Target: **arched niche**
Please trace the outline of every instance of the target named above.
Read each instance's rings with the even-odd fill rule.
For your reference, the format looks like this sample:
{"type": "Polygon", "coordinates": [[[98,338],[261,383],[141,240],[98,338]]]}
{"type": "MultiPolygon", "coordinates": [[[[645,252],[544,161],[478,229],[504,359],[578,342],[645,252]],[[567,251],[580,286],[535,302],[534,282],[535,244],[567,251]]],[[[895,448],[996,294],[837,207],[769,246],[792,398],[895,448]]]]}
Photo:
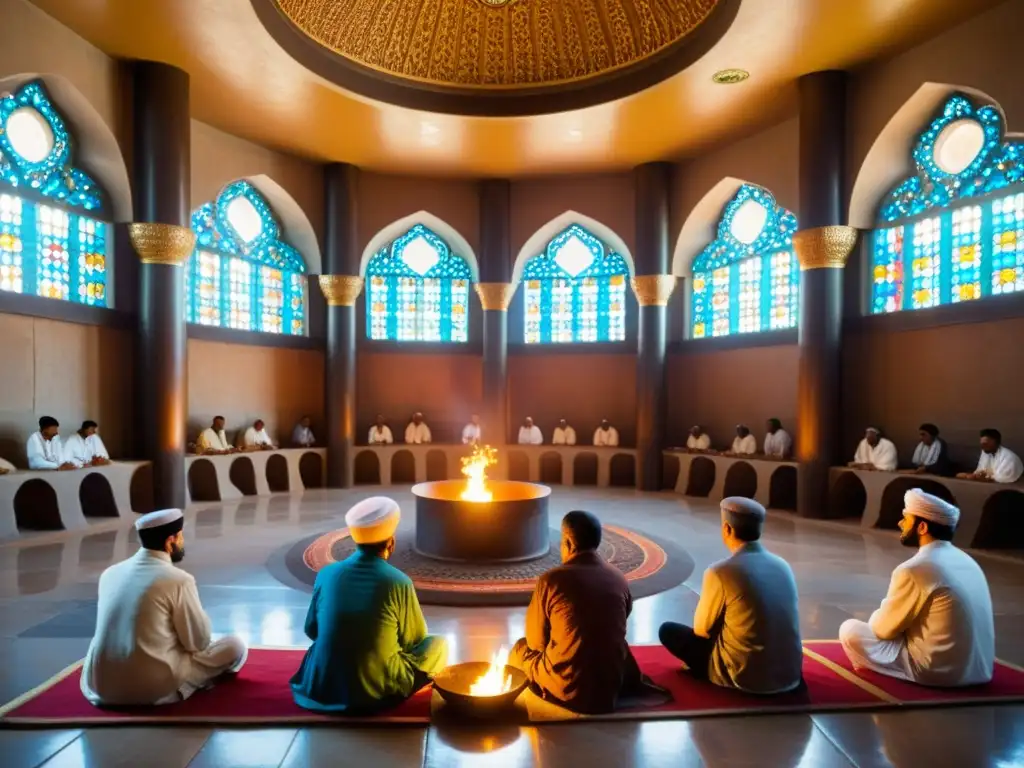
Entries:
{"type": "Polygon", "coordinates": [[[302,455],[299,464],[299,472],[304,488],[318,488],[324,486],[324,477],[323,460],[320,454],[313,452],[307,452],[302,455]]]}
{"type": "Polygon", "coordinates": [[[454,254],[464,259],[469,267],[473,282],[479,282],[479,265],[476,254],[462,234],[448,223],[425,210],[421,210],[392,222],[377,232],[363,250],[360,262],[359,275],[365,276],[367,266],[371,258],[382,248],[407,232],[417,224],[422,224],[444,240],[454,254]]]}
{"type": "Polygon", "coordinates": [[[623,487],[636,487],[636,464],[635,457],[631,454],[619,453],[612,456],[609,468],[609,483],[612,486],[623,487]]]}
{"type": "Polygon", "coordinates": [[[412,484],[416,482],[415,474],[415,459],[411,451],[407,450],[399,450],[394,453],[391,459],[391,480],[392,484],[412,484]]]}
{"type": "Polygon", "coordinates": [[[1007,489],[996,491],[986,500],[983,508],[981,521],[971,546],[979,548],[994,549],[1024,549],[1024,494],[1020,490],[1007,489]]]}
{"type": "Polygon", "coordinates": [[[60,516],[56,492],[48,482],[39,478],[33,478],[21,484],[15,495],[13,502],[16,525],[20,530],[38,530],[42,531],[63,530],[64,526],[60,516]]]}
{"type": "Polygon", "coordinates": [[[785,465],[777,467],[771,474],[769,490],[769,508],[789,510],[795,511],[797,507],[797,490],[798,480],[796,467],[785,465]]]}
{"type": "Polygon", "coordinates": [[[130,483],[129,497],[131,510],[138,514],[146,514],[155,510],[153,486],[153,472],[151,464],[147,463],[140,466],[134,471],[130,483]]]}
{"type": "Polygon", "coordinates": [[[687,485],[684,495],[698,497],[707,497],[710,493],[715,484],[717,469],[715,461],[703,456],[695,456],[691,462],[687,485]]]}
{"type": "Polygon", "coordinates": [[[379,457],[375,451],[369,450],[362,450],[357,453],[355,457],[353,469],[353,482],[357,485],[377,485],[381,484],[381,469],[379,457]]]}
{"type": "Polygon", "coordinates": [[[830,489],[828,506],[822,513],[821,517],[830,519],[849,518],[862,519],[867,501],[867,492],[862,480],[853,472],[840,472],[830,489]]]}
{"type": "Polygon", "coordinates": [[[529,460],[526,454],[520,451],[513,450],[508,452],[508,480],[528,482],[530,480],[529,465],[529,460]]]}
{"type": "Polygon", "coordinates": [[[562,456],[556,452],[552,451],[541,454],[540,461],[540,482],[549,485],[562,483],[562,473],[563,463],[562,456]]]}
{"type": "Polygon", "coordinates": [[[191,499],[194,502],[220,501],[221,500],[216,470],[211,460],[203,458],[198,458],[192,462],[189,468],[187,480],[191,499]]]}
{"type": "Polygon", "coordinates": [[[581,226],[603,242],[609,248],[623,257],[629,268],[630,277],[635,274],[635,267],[632,255],[624,240],[611,228],[597,220],[572,210],[567,210],[542,226],[530,236],[518,252],[513,266],[512,281],[517,284],[520,280],[527,261],[544,251],[551,240],[573,224],[581,226]]]}
{"type": "Polygon", "coordinates": [[[752,498],[756,495],[758,482],[756,470],[747,461],[736,461],[727,469],[723,490],[724,497],[738,496],[752,498]]]}
{"type": "Polygon", "coordinates": [[[274,453],[268,457],[265,469],[265,476],[270,492],[288,492],[290,489],[289,476],[289,472],[287,460],[284,456],[278,453],[274,453]]]}
{"type": "Polygon", "coordinates": [[[426,457],[426,476],[428,481],[439,481],[448,479],[447,457],[443,450],[432,449],[427,452],[426,457]]]}
{"type": "Polygon", "coordinates": [[[598,456],[594,453],[586,452],[576,454],[573,463],[573,484],[579,486],[596,486],[598,481],[598,471],[599,463],[598,456]]]}
{"type": "Polygon", "coordinates": [[[231,462],[229,469],[229,478],[232,484],[245,496],[257,496],[255,469],[252,461],[248,456],[242,455],[234,458],[231,462]]]}
{"type": "Polygon", "coordinates": [[[115,518],[119,516],[117,505],[110,483],[104,475],[98,472],[90,472],[83,477],[79,486],[79,499],[83,513],[86,517],[115,518]]]}
{"type": "Polygon", "coordinates": [[[904,497],[907,491],[916,488],[956,505],[957,501],[954,495],[943,483],[933,480],[912,475],[897,477],[887,484],[883,491],[881,500],[880,511],[875,527],[882,529],[897,530],[903,516],[904,504],[904,497]]]}

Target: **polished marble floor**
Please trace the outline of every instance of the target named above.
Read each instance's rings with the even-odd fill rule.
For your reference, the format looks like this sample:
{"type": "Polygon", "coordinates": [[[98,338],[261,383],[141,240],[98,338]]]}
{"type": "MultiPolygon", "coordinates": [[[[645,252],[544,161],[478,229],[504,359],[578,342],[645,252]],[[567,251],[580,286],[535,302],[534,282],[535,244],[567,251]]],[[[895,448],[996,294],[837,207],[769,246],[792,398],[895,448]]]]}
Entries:
{"type": "MultiPolygon", "coordinates": [[[[142,767],[367,765],[460,767],[577,766],[775,766],[1024,766],[1024,706],[999,706],[870,714],[778,715],[758,717],[490,728],[484,730],[345,728],[126,728],[71,730],[0,730],[0,768],[98,766],[142,767]]],[[[339,528],[348,505],[376,491],[361,488],[358,492],[324,491],[231,503],[195,505],[187,511],[185,568],[196,576],[216,633],[238,633],[252,644],[303,647],[309,644],[301,631],[308,594],[274,578],[272,566],[288,544],[309,535],[339,528]]],[[[0,702],[11,700],[84,655],[95,621],[96,582],[104,567],[129,555],[138,546],[133,530],[116,521],[98,524],[86,532],[39,535],[0,546],[0,702]]],[[[764,543],[792,564],[800,589],[802,630],[805,638],[833,637],[847,617],[866,618],[883,596],[893,567],[909,555],[893,534],[863,533],[848,526],[800,521],[781,513],[770,515],[764,543]]],[[[654,643],[661,621],[692,618],[704,567],[727,553],[719,539],[717,509],[711,504],[685,501],[673,494],[638,494],[630,490],[555,489],[551,504],[552,524],[573,507],[591,509],[603,519],[675,541],[692,555],[697,568],[680,587],[636,602],[628,633],[633,643],[654,643]]],[[[524,608],[449,608],[424,606],[431,631],[448,636],[454,661],[485,658],[523,634],[524,608]]],[[[996,604],[997,655],[1024,665],[1024,562],[979,555],[996,604]]],[[[407,510],[412,508],[408,489],[389,489],[407,510]]]]}

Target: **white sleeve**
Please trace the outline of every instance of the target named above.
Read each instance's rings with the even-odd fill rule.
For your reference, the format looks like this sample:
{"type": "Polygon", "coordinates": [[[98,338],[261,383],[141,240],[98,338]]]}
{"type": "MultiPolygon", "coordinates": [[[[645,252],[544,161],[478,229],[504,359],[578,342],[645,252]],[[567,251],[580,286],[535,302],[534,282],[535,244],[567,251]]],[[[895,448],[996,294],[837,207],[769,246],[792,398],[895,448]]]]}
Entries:
{"type": "Polygon", "coordinates": [[[471,442],[472,438],[470,434],[470,425],[466,425],[463,429],[461,438],[463,444],[467,444],[471,442]]]}
{"type": "Polygon", "coordinates": [[[405,433],[405,444],[411,444],[415,442],[416,435],[416,431],[415,424],[411,423],[406,427],[405,433]]]}
{"type": "Polygon", "coordinates": [[[601,433],[600,428],[595,430],[592,442],[594,446],[599,446],[604,444],[600,441],[602,436],[601,433]]]}
{"type": "Polygon", "coordinates": [[[9,472],[16,471],[16,467],[11,463],[0,457],[0,468],[9,472]]]}
{"type": "Polygon", "coordinates": [[[245,430],[243,438],[243,445],[246,447],[253,447],[259,443],[257,432],[254,427],[250,427],[245,430]]]}
{"type": "Polygon", "coordinates": [[[385,425],[382,432],[383,437],[385,444],[393,444],[393,436],[389,427],[385,425]]]}
{"type": "Polygon", "coordinates": [[[422,442],[427,443],[432,443],[432,435],[430,429],[424,422],[422,425],[422,442]]]}
{"type": "Polygon", "coordinates": [[[608,441],[608,445],[614,447],[619,445],[619,436],[616,428],[613,427],[609,429],[608,441]]]}
{"type": "Polygon", "coordinates": [[[61,460],[65,462],[73,464],[79,469],[89,462],[87,447],[85,441],[79,436],[75,434],[64,443],[62,453],[61,460]]]}
{"type": "Polygon", "coordinates": [[[110,460],[109,454],[101,438],[98,434],[94,434],[89,439],[92,443],[91,447],[93,456],[110,460]]]}
{"type": "Polygon", "coordinates": [[[870,451],[866,439],[862,439],[859,443],[855,453],[853,461],[858,464],[865,464],[870,463],[870,451]]]}
{"type": "Polygon", "coordinates": [[[27,456],[29,469],[39,470],[48,469],[58,469],[60,465],[56,462],[50,461],[46,458],[43,448],[43,440],[39,433],[35,433],[29,439],[27,445],[27,456]]]}
{"type": "Polygon", "coordinates": [[[535,445],[539,445],[543,444],[543,435],[541,431],[538,427],[534,427],[533,434],[533,442],[535,445]]]}
{"type": "Polygon", "coordinates": [[[567,430],[566,444],[571,445],[575,445],[577,441],[575,430],[570,427],[567,430]]]}
{"type": "Polygon", "coordinates": [[[890,441],[886,440],[885,442],[881,442],[876,448],[878,452],[877,460],[875,464],[876,469],[883,471],[894,471],[897,467],[898,460],[895,445],[890,441]]]}
{"type": "Polygon", "coordinates": [[[525,441],[524,428],[522,426],[519,430],[517,438],[517,443],[521,445],[521,444],[525,444],[526,440],[525,441]]]}
{"type": "Polygon", "coordinates": [[[744,438],[743,445],[743,452],[747,455],[753,455],[757,453],[757,443],[756,439],[752,434],[748,434],[746,438],[744,438]]]}
{"type": "Polygon", "coordinates": [[[257,432],[257,439],[258,443],[262,445],[273,446],[273,442],[265,428],[264,430],[257,432]]]}
{"type": "Polygon", "coordinates": [[[374,429],[375,428],[371,427],[368,432],[367,443],[373,446],[374,442],[374,429]]]}
{"type": "Polygon", "coordinates": [[[992,476],[994,481],[1000,483],[1015,483],[1024,473],[1024,467],[1018,455],[1004,448],[1002,457],[995,463],[992,469],[992,476]]]}

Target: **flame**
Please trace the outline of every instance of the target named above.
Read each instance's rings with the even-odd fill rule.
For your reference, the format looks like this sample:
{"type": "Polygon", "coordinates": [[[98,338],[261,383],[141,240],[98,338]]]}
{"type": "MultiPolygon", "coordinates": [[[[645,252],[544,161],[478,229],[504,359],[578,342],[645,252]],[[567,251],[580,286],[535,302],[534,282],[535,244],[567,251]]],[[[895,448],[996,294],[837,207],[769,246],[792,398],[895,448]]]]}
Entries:
{"type": "Polygon", "coordinates": [[[476,502],[490,502],[493,494],[487,486],[486,468],[496,463],[496,450],[488,446],[475,445],[471,455],[462,459],[462,472],[467,478],[466,488],[461,494],[461,499],[476,502]]]}
{"type": "Polygon", "coordinates": [[[512,686],[512,677],[506,670],[509,654],[508,648],[502,646],[492,657],[491,664],[486,673],[481,676],[470,686],[469,693],[473,696],[496,696],[511,690],[512,686]]]}

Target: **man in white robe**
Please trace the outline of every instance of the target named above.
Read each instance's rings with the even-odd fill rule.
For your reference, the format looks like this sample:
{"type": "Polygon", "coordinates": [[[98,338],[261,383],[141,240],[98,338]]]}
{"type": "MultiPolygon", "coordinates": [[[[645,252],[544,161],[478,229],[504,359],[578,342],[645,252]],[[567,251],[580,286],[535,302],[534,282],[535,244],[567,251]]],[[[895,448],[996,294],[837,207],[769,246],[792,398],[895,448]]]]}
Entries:
{"type": "Polygon", "coordinates": [[[746,425],[740,424],[736,426],[736,436],[733,441],[730,449],[723,454],[729,456],[754,456],[757,452],[757,444],[756,439],[751,433],[749,429],[746,425]]]}
{"type": "Polygon", "coordinates": [[[531,417],[526,417],[524,424],[520,429],[518,435],[518,444],[523,445],[540,445],[544,442],[541,430],[534,423],[531,417]]]}
{"type": "Polygon", "coordinates": [[[780,419],[774,418],[769,418],[766,424],[766,434],[763,446],[763,451],[766,457],[776,459],[786,459],[790,457],[792,450],[792,438],[782,427],[780,419]]]}
{"type": "Polygon", "coordinates": [[[868,427],[865,432],[865,436],[860,442],[856,451],[854,459],[848,466],[856,469],[886,471],[891,472],[897,470],[898,460],[896,447],[891,441],[881,435],[881,431],[875,427],[868,427]]]}
{"type": "Polygon", "coordinates": [[[215,416],[210,426],[201,432],[197,441],[197,453],[204,455],[217,455],[234,453],[235,449],[227,438],[225,430],[225,418],[221,416],[215,416]]]}
{"type": "Polygon", "coordinates": [[[196,691],[210,686],[219,675],[238,672],[246,660],[247,648],[239,638],[230,636],[211,642],[211,623],[200,602],[194,577],[174,565],[184,557],[183,518],[181,510],[170,509],[147,514],[135,521],[142,548],[132,557],[105,569],[99,580],[96,630],[85,658],[81,680],[81,692],[93,705],[102,706],[167,704],[187,699],[196,691]]]}
{"type": "Polygon", "coordinates": [[[690,428],[688,437],[686,443],[686,449],[690,452],[701,453],[709,451],[711,447],[710,437],[698,424],[690,428]]]}
{"type": "Polygon", "coordinates": [[[59,424],[55,418],[44,416],[39,419],[39,431],[29,437],[26,448],[29,470],[70,470],[76,468],[75,464],[65,459],[61,440],[58,433],[59,429],[59,424]]]}
{"type": "Polygon", "coordinates": [[[412,420],[407,427],[405,433],[405,442],[408,444],[429,444],[432,440],[430,429],[425,423],[421,412],[417,412],[413,416],[412,420]]]}
{"type": "Polygon", "coordinates": [[[919,428],[920,442],[915,448],[912,458],[912,468],[899,471],[903,473],[914,474],[933,474],[943,476],[950,474],[950,464],[946,442],[939,435],[939,430],[936,425],[929,423],[922,423],[919,428]]]}
{"type": "Polygon", "coordinates": [[[292,435],[292,444],[296,447],[308,448],[315,444],[315,437],[311,429],[311,419],[308,415],[304,415],[294,429],[292,435]]]}
{"type": "Polygon", "coordinates": [[[839,638],[848,657],[855,667],[930,686],[953,687],[987,683],[992,679],[995,655],[993,608],[986,578],[978,563],[951,543],[959,517],[959,509],[937,497],[913,488],[905,494],[903,518],[900,523],[901,543],[909,547],[919,547],[917,554],[894,569],[886,597],[867,623],[854,619],[847,620],[840,627],[839,638]]]}
{"type": "Polygon", "coordinates": [[[607,419],[603,419],[594,433],[593,440],[593,446],[615,447],[619,445],[619,435],[616,428],[612,427],[607,419]]]}
{"type": "Polygon", "coordinates": [[[462,435],[462,443],[466,445],[475,445],[481,441],[481,430],[479,418],[478,414],[473,414],[469,423],[463,428],[462,435]]]}
{"type": "Polygon", "coordinates": [[[975,472],[958,474],[958,478],[999,483],[1016,483],[1024,473],[1024,465],[1019,457],[1013,452],[1002,445],[1001,433],[997,429],[988,428],[981,431],[981,453],[978,465],[975,472]]]}
{"type": "MultiPolygon", "coordinates": [[[[385,422],[383,415],[378,414],[374,425],[370,428],[368,436],[368,445],[380,445],[391,444],[394,442],[392,432],[385,422]]],[[[409,434],[407,429],[407,443],[409,434]]]]}
{"type": "Polygon", "coordinates": [[[258,418],[251,426],[246,429],[243,438],[243,449],[247,451],[264,450],[274,450],[276,447],[266,430],[264,421],[258,418]]]}
{"type": "Polygon", "coordinates": [[[566,419],[561,419],[552,436],[552,445],[566,445],[571,446],[576,444],[576,434],[574,428],[568,425],[566,419]]]}
{"type": "Polygon", "coordinates": [[[96,422],[86,419],[78,431],[74,433],[64,442],[63,449],[64,459],[79,468],[87,466],[102,466],[110,463],[109,455],[102,440],[98,434],[98,426],[96,422]]]}

